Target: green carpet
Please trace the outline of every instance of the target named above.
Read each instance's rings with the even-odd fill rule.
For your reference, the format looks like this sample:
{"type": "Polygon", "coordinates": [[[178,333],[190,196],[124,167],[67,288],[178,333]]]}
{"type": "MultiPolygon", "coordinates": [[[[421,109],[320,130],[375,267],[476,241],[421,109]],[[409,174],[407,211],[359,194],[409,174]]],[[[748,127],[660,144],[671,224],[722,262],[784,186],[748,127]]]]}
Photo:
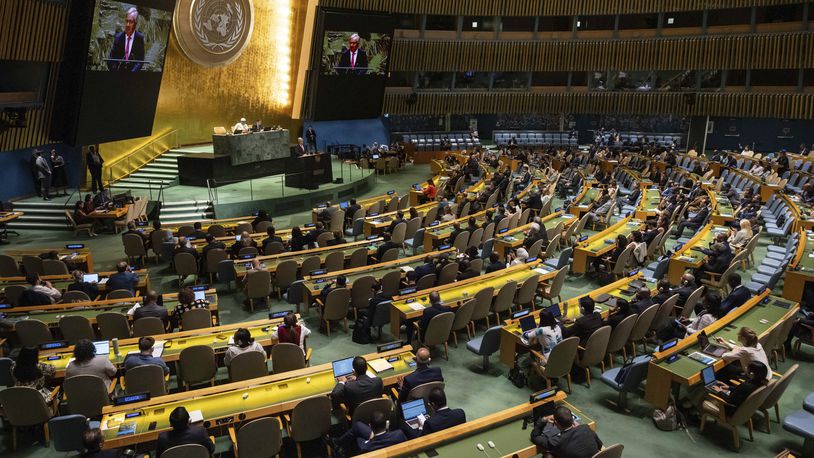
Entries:
{"type": "MultiPolygon", "coordinates": [[[[624,443],[626,456],[635,457],[721,456],[732,453],[729,431],[712,424],[703,436],[694,426],[688,432],[661,432],[654,427],[650,418],[653,408],[637,396],[630,396],[631,414],[620,413],[606,403],[616,399],[616,393],[599,381],[599,369],[593,369],[593,385],[590,389],[584,384],[576,385],[568,400],[597,422],[597,432],[605,444],[624,443]]],[[[530,390],[514,388],[506,376],[506,368],[499,364],[497,355],[492,356],[492,370],[486,375],[480,371],[481,358],[465,350],[465,337],[459,339],[459,348],[450,347],[449,361],[443,360],[443,350],[434,352],[433,364],[442,368],[447,386],[447,395],[450,406],[464,408],[468,419],[480,417],[527,401],[530,390]]],[[[762,422],[758,420],[754,442],[748,442],[746,430],[742,429],[741,457],[772,457],[785,447],[801,449],[802,440],[782,430],[780,425],[772,422],[772,434],[763,433],[762,422]]],[[[314,350],[312,364],[320,364],[351,355],[375,352],[375,344],[359,345],[352,342],[349,335],[340,330],[329,337],[315,331],[308,340],[314,350]]],[[[814,350],[805,347],[802,365],[781,403],[781,416],[800,409],[803,398],[813,388],[806,380],[814,378],[814,350]]],[[[224,324],[266,317],[266,309],[251,314],[242,306],[243,294],[227,291],[224,285],[218,283],[220,316],[224,324]]],[[[110,270],[122,257],[123,249],[119,235],[106,235],[84,241],[93,251],[97,270],[110,270]]],[[[399,173],[380,177],[376,186],[367,195],[378,195],[389,189],[406,190],[412,184],[430,175],[428,166],[409,166],[399,173]]],[[[19,237],[13,237],[10,247],[59,247],[72,240],[69,233],[62,231],[26,231],[19,237]]],[[[58,457],[65,454],[37,445],[31,445],[36,438],[35,434],[25,434],[16,453],[10,453],[10,433],[7,429],[3,434],[0,456],[58,457]]],[[[163,293],[176,291],[175,277],[165,265],[158,266],[148,263],[153,287],[163,293]]],[[[563,289],[563,300],[592,290],[599,285],[583,277],[570,276],[563,289]]],[[[310,222],[310,212],[274,218],[279,228],[310,222]]],[[[313,311],[304,318],[312,331],[319,328],[318,314],[313,311]]],[[[764,256],[770,240],[764,236],[754,255],[759,260],[764,256]]],[[[227,437],[218,440],[218,451],[226,451],[229,447],[227,437]]],[[[796,360],[789,359],[778,368],[783,373],[796,360]]],[[[274,300],[272,310],[287,308],[286,304],[274,300]]],[[[752,273],[747,272],[742,275],[746,281],[752,273]]],[[[221,379],[226,379],[222,368],[221,379]]]]}

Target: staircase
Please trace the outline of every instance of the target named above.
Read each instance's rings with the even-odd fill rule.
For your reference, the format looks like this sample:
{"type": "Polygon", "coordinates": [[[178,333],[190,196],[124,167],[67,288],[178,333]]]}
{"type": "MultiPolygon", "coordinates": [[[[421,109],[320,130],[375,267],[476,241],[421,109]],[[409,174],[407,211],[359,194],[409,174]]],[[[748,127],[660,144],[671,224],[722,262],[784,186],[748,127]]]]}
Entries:
{"type": "Polygon", "coordinates": [[[163,202],[161,210],[160,219],[163,224],[168,224],[178,222],[190,221],[204,219],[211,219],[215,218],[214,209],[212,202],[206,201],[196,201],[163,202]]]}
{"type": "MultiPolygon", "coordinates": [[[[24,212],[23,216],[8,223],[8,230],[21,229],[39,229],[58,230],[67,229],[67,222],[64,214],[65,204],[64,197],[63,199],[48,201],[43,201],[39,199],[31,199],[27,202],[22,201],[13,203],[14,210],[24,212]]],[[[72,211],[74,205],[69,205],[67,208],[72,211]]],[[[77,197],[75,195],[72,202],[76,201],[77,197]]]]}
{"type": "Polygon", "coordinates": [[[176,152],[171,150],[162,154],[156,158],[128,176],[109,185],[114,194],[126,191],[147,190],[151,189],[156,190],[162,187],[166,187],[174,185],[178,183],[178,172],[177,157],[186,153],[176,152]]]}

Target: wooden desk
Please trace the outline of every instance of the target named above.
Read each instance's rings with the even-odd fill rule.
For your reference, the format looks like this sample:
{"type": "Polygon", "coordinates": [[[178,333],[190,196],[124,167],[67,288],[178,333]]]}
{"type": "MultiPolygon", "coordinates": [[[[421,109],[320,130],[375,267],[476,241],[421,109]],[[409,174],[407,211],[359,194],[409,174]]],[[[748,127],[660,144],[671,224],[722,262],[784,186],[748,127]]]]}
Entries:
{"type": "MultiPolygon", "coordinates": [[[[355,250],[362,248],[367,248],[369,256],[375,254],[378,247],[382,241],[381,237],[370,240],[365,240],[339,245],[292,252],[281,253],[276,255],[262,256],[256,258],[261,262],[261,267],[265,270],[274,273],[281,262],[288,260],[295,260],[300,266],[304,259],[313,256],[319,256],[321,260],[321,264],[324,264],[326,257],[333,252],[344,252],[347,260],[355,250]]],[[[238,277],[242,277],[246,275],[247,269],[246,265],[252,260],[234,260],[236,273],[238,277]]]]}
{"type": "MultiPolygon", "coordinates": [[[[311,397],[328,395],[336,384],[330,362],[321,365],[214,387],[156,397],[148,401],[118,407],[108,406],[104,408],[101,423],[101,428],[105,437],[104,448],[109,449],[156,441],[159,433],[170,430],[169,414],[175,407],[184,406],[190,411],[200,410],[204,418],[204,427],[213,430],[256,418],[290,412],[301,400],[311,397]],[[116,433],[123,422],[134,423],[135,433],[121,436],[116,433]],[[125,420],[126,414],[140,412],[139,416],[125,420]],[[147,430],[151,422],[157,423],[153,430],[147,430]]],[[[392,364],[394,368],[381,374],[385,388],[396,385],[399,378],[413,371],[414,357],[410,346],[384,353],[364,355],[369,361],[379,358],[399,357],[392,364]]]]}
{"type": "Polygon", "coordinates": [[[710,222],[715,225],[720,226],[726,225],[734,220],[734,210],[729,199],[719,192],[712,191],[708,191],[709,194],[712,211],[710,218],[710,222]]]}
{"type": "MultiPolygon", "coordinates": [[[[579,307],[579,299],[588,295],[595,299],[601,295],[606,294],[613,298],[622,298],[631,302],[635,301],[636,288],[630,284],[634,282],[645,284],[652,292],[656,290],[656,280],[651,278],[644,278],[640,272],[635,275],[624,278],[590,292],[575,297],[559,304],[562,316],[575,319],[581,315],[579,307]]],[[[509,319],[505,323],[501,330],[500,361],[509,368],[514,368],[519,348],[522,352],[528,351],[528,347],[521,339],[522,332],[519,324],[519,320],[509,319]]],[[[611,308],[615,303],[615,299],[609,299],[606,303],[595,303],[595,310],[602,314],[603,319],[607,318],[611,308]]],[[[531,313],[537,321],[542,308],[531,313]]]]}
{"type": "Polygon", "coordinates": [[[657,212],[661,203],[661,191],[657,188],[647,188],[642,190],[643,195],[635,213],[635,218],[643,221],[657,216],[657,212]]]}
{"type": "Polygon", "coordinates": [[[109,220],[113,220],[121,218],[127,215],[131,204],[126,204],[119,208],[114,208],[107,210],[95,210],[87,215],[88,217],[96,219],[109,220]]]}
{"type": "Polygon", "coordinates": [[[584,242],[580,242],[575,249],[573,259],[572,272],[581,274],[587,271],[588,258],[594,258],[602,256],[616,248],[616,238],[620,235],[627,237],[633,232],[639,230],[643,227],[643,222],[639,220],[627,217],[610,226],[604,230],[590,237],[584,242]]]}
{"type": "MultiPolygon", "coordinates": [[[[680,340],[676,346],[667,351],[654,353],[653,358],[649,364],[645,395],[645,399],[658,408],[666,408],[674,383],[680,390],[680,386],[691,386],[700,382],[700,371],[707,365],[689,358],[690,354],[701,349],[697,346],[697,333],[680,340]],[[675,354],[680,355],[678,360],[668,364],[666,358],[675,354]]],[[[710,337],[710,342],[719,336],[731,343],[737,343],[737,333],[741,327],[749,327],[762,337],[766,335],[776,326],[781,325],[784,319],[797,313],[799,304],[774,296],[770,296],[771,291],[767,290],[754,297],[746,303],[703,329],[710,337]],[[768,299],[768,303],[764,303],[764,299],[768,299]]],[[[725,365],[723,359],[713,358],[715,370],[719,370],[725,365]]]]}
{"type": "Polygon", "coordinates": [[[424,258],[428,256],[435,257],[445,254],[452,255],[457,251],[453,248],[448,249],[424,253],[414,256],[397,259],[393,261],[337,271],[327,273],[323,275],[311,276],[305,276],[303,284],[308,295],[312,298],[316,297],[329,282],[340,275],[345,275],[347,282],[347,288],[352,288],[353,282],[363,277],[370,276],[379,281],[386,274],[397,270],[401,270],[403,274],[423,264],[424,258]]]}
{"type": "MultiPolygon", "coordinates": [[[[5,310],[8,319],[12,320],[19,319],[35,319],[41,321],[52,328],[58,328],[60,319],[66,316],[82,316],[88,319],[92,325],[96,325],[96,318],[99,314],[107,312],[119,312],[125,314],[136,303],[143,303],[145,298],[140,296],[129,298],[74,302],[70,303],[61,303],[39,306],[17,307],[5,310]]],[[[209,308],[214,326],[219,323],[218,308],[218,297],[216,289],[212,288],[205,292],[207,299],[210,303],[209,308]]],[[[163,303],[169,314],[173,312],[178,303],[177,293],[163,294],[163,303]]],[[[132,316],[127,317],[132,320],[132,316]]]]}
{"type": "Polygon", "coordinates": [[[814,235],[808,231],[801,230],[798,246],[794,258],[790,264],[784,275],[782,296],[787,299],[797,302],[801,302],[806,282],[814,282],[814,260],[811,256],[814,251],[814,235]]]}
{"type": "Polygon", "coordinates": [[[478,443],[486,448],[487,456],[496,457],[510,457],[527,458],[540,455],[538,449],[530,440],[533,424],[528,424],[527,429],[523,429],[523,419],[531,415],[535,407],[550,403],[567,406],[580,419],[579,423],[588,425],[594,431],[596,427],[595,421],[587,416],[577,408],[565,401],[567,397],[564,392],[559,391],[550,398],[534,403],[526,403],[469,421],[463,424],[359,456],[363,458],[427,457],[430,450],[442,458],[474,457],[482,454],[477,447],[478,443]],[[491,441],[496,446],[492,450],[487,444],[491,441]]]}
{"type": "MultiPolygon", "coordinates": [[[[493,249],[500,256],[500,260],[504,261],[509,250],[514,249],[524,244],[527,235],[527,231],[530,229],[531,223],[509,230],[501,235],[495,235],[493,249]]],[[[542,218],[544,225],[547,229],[553,228],[562,223],[563,225],[563,230],[578,220],[572,213],[565,213],[559,211],[542,218]]],[[[546,247],[541,247],[544,252],[546,247]]]]}
{"type": "Polygon", "coordinates": [[[556,275],[557,271],[542,264],[539,259],[530,263],[514,266],[477,277],[420,291],[410,295],[393,297],[390,314],[390,331],[393,336],[399,336],[402,321],[416,319],[421,317],[425,308],[429,307],[429,294],[434,291],[439,292],[442,302],[454,309],[460,306],[462,302],[474,297],[477,292],[492,285],[496,296],[503,284],[514,280],[519,288],[526,279],[536,275],[540,276],[539,282],[551,279],[556,275]]]}
{"type": "Polygon", "coordinates": [[[94,262],[91,250],[87,248],[69,249],[65,247],[55,248],[44,247],[42,248],[31,248],[6,250],[2,253],[16,259],[22,267],[22,257],[27,256],[37,257],[44,253],[56,252],[60,260],[67,265],[69,270],[79,269],[87,273],[93,273],[94,262]]]}
{"type": "MultiPolygon", "coordinates": [[[[50,281],[53,287],[59,290],[64,294],[70,284],[74,281],[71,275],[53,275],[51,276],[41,276],[41,280],[46,281],[50,281]]],[[[28,286],[25,277],[20,276],[18,277],[0,277],[0,292],[4,293],[5,287],[11,285],[21,285],[28,286]]],[[[136,287],[137,290],[145,290],[149,289],[149,272],[145,269],[133,271],[139,276],[139,281],[136,287]]],[[[108,278],[118,272],[108,272],[97,272],[101,280],[108,278]]],[[[100,293],[108,291],[105,283],[101,283],[98,285],[100,293]]]]}
{"type": "MultiPolygon", "coordinates": [[[[181,331],[153,336],[156,341],[156,348],[163,347],[161,357],[167,364],[179,361],[182,350],[197,345],[211,346],[217,355],[225,354],[230,339],[238,328],[242,327],[248,329],[254,339],[267,349],[277,343],[276,334],[276,329],[282,322],[283,318],[273,319],[267,319],[186,331],[181,331]]],[[[40,362],[51,364],[57,369],[54,378],[59,379],[64,378],[66,367],[73,358],[73,346],[54,350],[45,350],[40,353],[40,362]]],[[[113,353],[113,346],[111,342],[109,358],[112,364],[118,368],[123,367],[124,361],[129,353],[138,353],[138,345],[139,337],[119,340],[120,351],[118,355],[113,353]]]]}
{"type": "MultiPolygon", "coordinates": [[[[367,210],[373,205],[380,202],[384,205],[381,211],[385,211],[391,200],[396,198],[398,202],[399,195],[394,191],[389,191],[385,194],[358,200],[357,203],[362,208],[367,210]]],[[[318,221],[320,213],[325,210],[326,206],[320,206],[312,209],[312,222],[315,223],[318,221]]],[[[339,209],[341,204],[339,202],[332,204],[332,207],[339,209]]],[[[351,218],[354,216],[345,214],[345,218],[351,218]]]]}
{"type": "Polygon", "coordinates": [[[601,189],[594,187],[589,187],[592,185],[585,180],[584,183],[582,192],[575,200],[573,205],[569,208],[569,212],[573,214],[578,219],[591,210],[594,202],[599,197],[601,189]]]}
{"type": "MultiPolygon", "coordinates": [[[[364,232],[365,236],[377,235],[383,233],[388,228],[395,218],[397,211],[393,211],[393,212],[381,213],[369,216],[366,217],[364,221],[364,232]]],[[[432,201],[421,205],[414,207],[422,218],[432,208],[436,207],[439,203],[432,201]]],[[[405,218],[405,222],[409,216],[407,210],[403,211],[405,218]]]]}
{"type": "Polygon", "coordinates": [[[728,233],[728,228],[711,224],[709,224],[698,230],[694,236],[670,257],[667,276],[668,280],[674,285],[679,285],[681,277],[687,269],[697,269],[702,265],[707,255],[692,248],[709,249],[718,233],[728,233]]]}
{"type": "MultiPolygon", "coordinates": [[[[492,209],[479,212],[469,215],[447,222],[440,222],[434,226],[426,227],[424,235],[424,252],[430,252],[435,247],[442,245],[444,240],[450,236],[454,229],[454,224],[458,223],[463,230],[467,230],[469,218],[474,218],[478,228],[486,223],[486,212],[492,209]]],[[[455,241],[450,240],[450,244],[455,241]]]]}

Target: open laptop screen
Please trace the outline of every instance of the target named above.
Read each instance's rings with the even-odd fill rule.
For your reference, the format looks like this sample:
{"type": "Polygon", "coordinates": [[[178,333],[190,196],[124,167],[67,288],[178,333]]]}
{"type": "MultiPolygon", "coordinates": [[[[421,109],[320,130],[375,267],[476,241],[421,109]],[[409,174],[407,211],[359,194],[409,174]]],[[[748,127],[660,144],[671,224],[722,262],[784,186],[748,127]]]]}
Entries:
{"type": "Polygon", "coordinates": [[[415,400],[406,402],[401,405],[404,421],[412,420],[422,414],[426,416],[426,409],[423,397],[415,400]]]}
{"type": "Polygon", "coordinates": [[[341,360],[333,361],[332,364],[334,377],[336,378],[348,375],[353,373],[353,361],[354,357],[350,357],[341,360]]]}

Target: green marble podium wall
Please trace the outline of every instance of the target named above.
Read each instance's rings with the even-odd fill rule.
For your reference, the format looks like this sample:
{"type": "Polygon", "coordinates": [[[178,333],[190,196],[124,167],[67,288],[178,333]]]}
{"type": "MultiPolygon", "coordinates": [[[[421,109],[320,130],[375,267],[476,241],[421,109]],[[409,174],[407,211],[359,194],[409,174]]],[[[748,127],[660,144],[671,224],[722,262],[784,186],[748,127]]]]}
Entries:
{"type": "Polygon", "coordinates": [[[240,165],[277,159],[284,159],[290,157],[289,136],[289,130],[277,130],[235,135],[212,135],[214,155],[226,155],[230,157],[232,165],[240,165]]]}

